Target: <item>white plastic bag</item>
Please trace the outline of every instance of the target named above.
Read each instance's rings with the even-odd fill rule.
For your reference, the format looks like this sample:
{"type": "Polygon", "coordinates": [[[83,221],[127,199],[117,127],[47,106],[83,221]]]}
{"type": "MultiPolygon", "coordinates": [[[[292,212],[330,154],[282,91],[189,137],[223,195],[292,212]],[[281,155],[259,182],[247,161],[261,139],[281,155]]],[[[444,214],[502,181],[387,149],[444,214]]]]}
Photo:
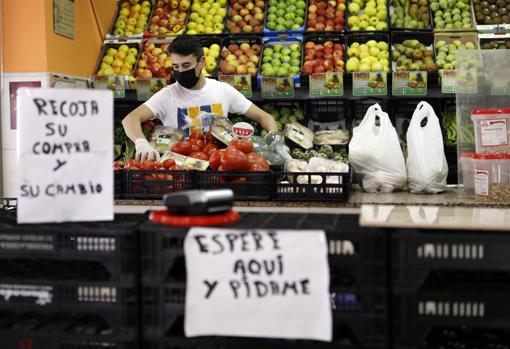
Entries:
{"type": "Polygon", "coordinates": [[[404,158],[400,145],[397,133],[390,120],[387,113],[383,112],[377,103],[368,109],[360,125],[353,129],[353,136],[349,145],[349,160],[356,174],[361,176],[363,189],[368,192],[391,192],[403,188],[406,183],[406,170],[404,158]],[[376,126],[376,117],[380,118],[380,126],[376,126]]]}
{"type": "Polygon", "coordinates": [[[409,188],[412,193],[427,193],[432,194],[439,193],[446,190],[446,180],[448,173],[448,167],[444,151],[443,139],[439,121],[432,107],[426,102],[420,102],[414,112],[406,134],[408,148],[407,163],[407,169],[409,184],[409,188]],[[421,122],[427,118],[427,124],[421,128],[421,122]]]}

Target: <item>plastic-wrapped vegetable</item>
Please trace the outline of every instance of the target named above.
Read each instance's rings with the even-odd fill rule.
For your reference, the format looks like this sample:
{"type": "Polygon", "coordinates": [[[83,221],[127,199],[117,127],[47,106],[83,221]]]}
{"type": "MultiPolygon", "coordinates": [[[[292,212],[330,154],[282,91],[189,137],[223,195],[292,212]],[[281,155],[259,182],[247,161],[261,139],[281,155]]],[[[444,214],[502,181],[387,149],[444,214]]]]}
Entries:
{"type": "Polygon", "coordinates": [[[270,152],[268,153],[266,153],[265,157],[269,162],[272,165],[282,165],[285,163],[285,159],[279,154],[270,152]]]}
{"type": "Polygon", "coordinates": [[[257,136],[252,136],[248,139],[253,143],[253,149],[254,151],[259,153],[266,152],[270,149],[269,148],[264,139],[264,138],[257,136]]]}
{"type": "Polygon", "coordinates": [[[276,131],[268,134],[265,138],[265,140],[267,144],[271,144],[276,141],[283,143],[284,141],[284,136],[282,132],[276,132],[276,131]]]}

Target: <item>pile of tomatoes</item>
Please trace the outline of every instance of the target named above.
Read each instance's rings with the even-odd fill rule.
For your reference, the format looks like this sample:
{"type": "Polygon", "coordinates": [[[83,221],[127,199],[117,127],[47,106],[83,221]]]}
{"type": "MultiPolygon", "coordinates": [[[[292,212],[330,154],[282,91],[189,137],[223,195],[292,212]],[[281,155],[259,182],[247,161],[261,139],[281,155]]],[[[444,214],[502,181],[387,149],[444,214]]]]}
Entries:
{"type": "MultiPolygon", "coordinates": [[[[130,171],[139,170],[149,171],[178,170],[183,170],[186,169],[176,164],[173,159],[168,159],[162,162],[156,161],[146,160],[141,162],[137,160],[132,159],[124,163],[120,161],[115,161],[113,165],[114,165],[114,170],[126,170],[130,171]]],[[[163,173],[149,173],[144,175],[138,174],[133,176],[133,179],[158,180],[172,180],[174,179],[172,175],[163,173]]]]}
{"type": "Polygon", "coordinates": [[[188,139],[178,142],[172,146],[172,151],[175,153],[194,158],[202,160],[209,160],[211,153],[221,147],[221,144],[214,139],[210,132],[205,134],[192,134],[188,139]]]}

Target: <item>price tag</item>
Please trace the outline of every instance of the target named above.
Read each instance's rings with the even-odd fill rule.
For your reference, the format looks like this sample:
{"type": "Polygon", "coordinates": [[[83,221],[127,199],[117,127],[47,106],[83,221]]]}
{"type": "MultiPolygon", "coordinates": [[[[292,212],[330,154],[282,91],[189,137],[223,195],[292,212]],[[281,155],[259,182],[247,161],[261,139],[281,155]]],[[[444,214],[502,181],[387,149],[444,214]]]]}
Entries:
{"type": "Polygon", "coordinates": [[[219,75],[217,80],[227,83],[232,86],[246,97],[251,99],[252,95],[252,84],[251,75],[219,75]]]}
{"type": "Polygon", "coordinates": [[[477,73],[476,71],[464,71],[461,73],[455,70],[443,70],[441,73],[441,92],[446,94],[451,93],[476,94],[478,90],[477,73]]]}
{"type": "Polygon", "coordinates": [[[309,92],[311,97],[334,97],[343,96],[344,93],[343,88],[343,73],[339,72],[329,72],[323,73],[313,74],[309,76],[309,92]]]}
{"type": "Polygon", "coordinates": [[[144,101],[148,100],[151,96],[163,88],[167,86],[167,82],[165,78],[136,78],[136,85],[137,101],[144,101]]]}
{"type": "Polygon", "coordinates": [[[253,126],[248,123],[244,122],[239,122],[235,124],[234,124],[232,128],[232,131],[237,137],[242,138],[248,138],[252,136],[254,132],[254,130],[253,126]]]}
{"type": "Polygon", "coordinates": [[[354,96],[372,96],[387,95],[387,72],[352,72],[353,83],[353,87],[352,91],[354,96]]]}
{"type": "Polygon", "coordinates": [[[294,83],[292,77],[262,77],[261,86],[262,98],[290,98],[294,97],[294,83]]]}
{"type": "Polygon", "coordinates": [[[117,75],[108,75],[100,76],[98,75],[94,77],[94,89],[108,89],[112,91],[115,98],[125,98],[125,77],[117,75]]]}
{"type": "Polygon", "coordinates": [[[392,95],[399,95],[420,96],[427,95],[427,71],[400,71],[398,72],[393,72],[392,87],[392,95]]]}

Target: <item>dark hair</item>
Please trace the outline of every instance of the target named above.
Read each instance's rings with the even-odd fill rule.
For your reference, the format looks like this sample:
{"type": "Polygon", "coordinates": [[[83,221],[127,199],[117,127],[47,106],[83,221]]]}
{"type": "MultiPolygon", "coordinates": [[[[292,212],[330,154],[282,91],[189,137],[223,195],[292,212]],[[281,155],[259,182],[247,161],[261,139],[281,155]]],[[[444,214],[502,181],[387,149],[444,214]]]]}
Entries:
{"type": "Polygon", "coordinates": [[[171,44],[169,48],[169,52],[172,53],[184,56],[193,55],[197,57],[197,62],[203,55],[203,49],[200,40],[194,36],[190,35],[180,35],[175,38],[171,44]]]}

